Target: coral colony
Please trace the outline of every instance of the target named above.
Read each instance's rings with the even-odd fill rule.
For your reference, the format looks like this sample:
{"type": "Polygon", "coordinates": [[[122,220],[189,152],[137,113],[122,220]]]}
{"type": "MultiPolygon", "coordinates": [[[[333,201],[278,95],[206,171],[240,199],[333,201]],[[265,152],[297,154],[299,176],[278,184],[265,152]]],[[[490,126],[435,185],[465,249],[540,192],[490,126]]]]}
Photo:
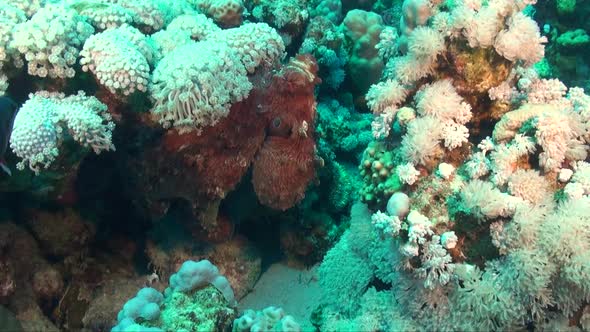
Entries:
{"type": "Polygon", "coordinates": [[[569,0],[0,0],[0,331],[235,331],[345,331],[590,331],[590,95],[590,2],[569,0]]]}

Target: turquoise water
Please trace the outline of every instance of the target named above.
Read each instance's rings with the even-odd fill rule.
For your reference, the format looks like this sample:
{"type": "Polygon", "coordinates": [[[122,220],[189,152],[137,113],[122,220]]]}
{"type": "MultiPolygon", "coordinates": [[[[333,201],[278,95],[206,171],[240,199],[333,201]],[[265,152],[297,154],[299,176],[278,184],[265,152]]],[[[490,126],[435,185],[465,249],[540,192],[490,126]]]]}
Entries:
{"type": "Polygon", "coordinates": [[[590,94],[589,2],[561,0],[0,0],[0,331],[590,331],[590,94]]]}

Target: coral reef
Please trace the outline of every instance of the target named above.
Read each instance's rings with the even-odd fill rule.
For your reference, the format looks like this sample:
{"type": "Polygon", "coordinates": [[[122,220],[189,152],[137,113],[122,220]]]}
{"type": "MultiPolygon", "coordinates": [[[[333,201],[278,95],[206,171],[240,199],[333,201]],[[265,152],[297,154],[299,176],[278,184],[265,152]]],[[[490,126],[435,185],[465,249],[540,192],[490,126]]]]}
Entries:
{"type": "Polygon", "coordinates": [[[590,97],[588,93],[589,3],[571,0],[123,0],[0,0],[0,134],[2,147],[0,187],[0,328],[28,331],[490,331],[511,330],[550,331],[587,331],[590,327],[590,97]]]}
{"type": "Polygon", "coordinates": [[[320,268],[320,282],[323,286],[324,301],[317,311],[320,330],[470,330],[535,329],[578,328],[580,314],[587,304],[585,256],[588,248],[573,237],[561,235],[577,229],[580,238],[587,238],[588,216],[586,191],[570,175],[586,171],[588,151],[588,97],[581,88],[566,88],[560,81],[540,79],[531,67],[543,58],[545,41],[534,21],[521,11],[531,2],[495,0],[486,3],[459,1],[442,6],[436,1],[405,0],[404,7],[412,9],[402,17],[403,38],[396,39],[396,52],[390,52],[384,80],[371,87],[367,96],[369,106],[378,117],[373,126],[376,142],[369,146],[360,169],[368,184],[369,194],[381,195],[378,172],[397,173],[401,184],[375,203],[364,196],[369,206],[358,204],[352,207],[350,228],[326,256],[320,268]]]}

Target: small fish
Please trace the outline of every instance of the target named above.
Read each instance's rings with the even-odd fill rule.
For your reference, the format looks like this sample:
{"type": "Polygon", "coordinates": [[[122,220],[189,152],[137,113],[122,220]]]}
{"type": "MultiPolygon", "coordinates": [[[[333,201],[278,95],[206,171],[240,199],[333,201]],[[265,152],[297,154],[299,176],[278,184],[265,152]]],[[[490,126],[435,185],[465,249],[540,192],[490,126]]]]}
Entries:
{"type": "Polygon", "coordinates": [[[4,157],[8,147],[9,141],[12,131],[14,120],[18,109],[18,105],[8,97],[0,97],[0,168],[11,177],[11,170],[6,164],[4,157]]]}

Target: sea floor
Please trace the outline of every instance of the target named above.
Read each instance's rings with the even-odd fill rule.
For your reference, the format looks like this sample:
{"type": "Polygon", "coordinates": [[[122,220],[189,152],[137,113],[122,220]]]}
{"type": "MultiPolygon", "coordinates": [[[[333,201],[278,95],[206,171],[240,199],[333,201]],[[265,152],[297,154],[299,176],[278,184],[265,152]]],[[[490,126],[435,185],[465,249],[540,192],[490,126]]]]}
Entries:
{"type": "Polygon", "coordinates": [[[320,288],[317,276],[317,265],[309,269],[302,269],[291,267],[283,262],[278,262],[273,264],[263,273],[251,292],[239,302],[239,307],[240,315],[245,309],[261,310],[268,306],[271,302],[275,307],[280,307],[284,310],[286,314],[293,316],[297,322],[301,324],[302,331],[315,331],[310,320],[311,314],[319,300],[321,296],[320,288]]]}

